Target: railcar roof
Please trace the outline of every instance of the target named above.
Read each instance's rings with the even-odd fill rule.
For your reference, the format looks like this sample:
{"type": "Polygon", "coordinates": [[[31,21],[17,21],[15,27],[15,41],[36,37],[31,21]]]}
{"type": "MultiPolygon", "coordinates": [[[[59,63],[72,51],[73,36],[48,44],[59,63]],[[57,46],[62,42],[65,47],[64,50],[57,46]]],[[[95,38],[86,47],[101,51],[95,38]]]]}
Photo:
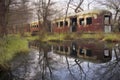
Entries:
{"type": "MultiPolygon", "coordinates": [[[[29,24],[33,25],[38,24],[38,21],[34,21],[29,24]]],[[[41,24],[43,21],[44,20],[40,20],[41,24]]]]}
{"type": "MultiPolygon", "coordinates": [[[[66,18],[77,16],[82,16],[91,14],[95,14],[99,15],[105,13],[112,13],[110,11],[103,9],[94,9],[92,10],[88,10],[77,13],[72,14],[67,16],[66,18]]],[[[64,19],[65,19],[65,16],[63,16],[63,17],[52,20],[54,21],[64,19]]]]}
{"type": "MultiPolygon", "coordinates": [[[[110,13],[110,11],[102,9],[94,9],[92,10],[88,10],[77,13],[73,14],[76,15],[84,15],[95,14],[99,14],[97,15],[105,13],[110,13]]],[[[72,15],[71,14],[71,16],[72,16],[72,15]]]]}

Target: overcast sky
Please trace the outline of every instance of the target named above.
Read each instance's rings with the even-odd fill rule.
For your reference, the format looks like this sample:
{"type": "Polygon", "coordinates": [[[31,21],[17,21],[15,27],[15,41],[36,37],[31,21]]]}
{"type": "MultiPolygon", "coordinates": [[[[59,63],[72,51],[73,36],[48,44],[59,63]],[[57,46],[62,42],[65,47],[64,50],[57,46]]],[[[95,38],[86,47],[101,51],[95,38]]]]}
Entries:
{"type": "MultiPolygon", "coordinates": [[[[99,8],[103,8],[103,7],[96,3],[95,0],[88,0],[84,0],[83,5],[82,3],[81,8],[85,9],[83,10],[88,10],[88,3],[91,3],[89,2],[93,1],[91,4],[89,9],[99,8]]],[[[62,8],[66,9],[66,7],[68,3],[69,0],[51,0],[56,2],[56,7],[54,7],[59,9],[62,8]]],[[[75,4],[79,3],[79,0],[72,0],[76,3],[75,4]]],[[[74,11],[70,8],[73,7],[72,5],[69,9],[69,13],[70,12],[74,11]]]]}
{"type": "MultiPolygon", "coordinates": [[[[66,12],[66,8],[69,1],[69,0],[50,0],[57,3],[53,6],[53,8],[62,12],[58,14],[56,13],[57,16],[59,16],[59,15],[65,15],[65,12],[66,12]]],[[[91,1],[94,1],[91,4],[89,9],[94,9],[95,8],[96,9],[96,8],[103,8],[103,7],[98,4],[94,0],[84,0],[83,4],[81,5],[81,8],[83,8],[83,10],[88,10],[88,3],[90,3],[91,1]]],[[[74,8],[75,9],[75,7],[71,5],[70,6],[68,11],[68,14],[71,14],[74,13],[74,10],[72,8],[74,8]],[[73,7],[71,8],[71,7],[73,7]]],[[[73,0],[73,2],[72,2],[73,4],[78,4],[79,3],[79,0],[73,0]]],[[[37,1],[37,0],[36,1],[37,1]]],[[[47,1],[47,0],[46,1],[47,1]]],[[[104,8],[105,9],[105,8],[104,8]]],[[[36,20],[36,19],[35,19],[36,20]]]]}

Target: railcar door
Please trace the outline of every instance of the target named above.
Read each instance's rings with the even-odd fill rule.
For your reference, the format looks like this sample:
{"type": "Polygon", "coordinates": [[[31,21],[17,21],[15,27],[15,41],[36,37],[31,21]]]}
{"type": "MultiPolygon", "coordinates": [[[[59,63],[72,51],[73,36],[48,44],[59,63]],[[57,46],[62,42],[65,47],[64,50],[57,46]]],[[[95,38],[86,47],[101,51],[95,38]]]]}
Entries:
{"type": "Polygon", "coordinates": [[[105,33],[107,33],[111,32],[111,24],[110,19],[111,21],[111,16],[109,15],[105,15],[104,18],[104,29],[105,33]]]}
{"type": "Polygon", "coordinates": [[[70,19],[70,23],[71,21],[70,28],[70,32],[76,32],[77,30],[77,17],[73,17],[71,18],[70,19]]]}

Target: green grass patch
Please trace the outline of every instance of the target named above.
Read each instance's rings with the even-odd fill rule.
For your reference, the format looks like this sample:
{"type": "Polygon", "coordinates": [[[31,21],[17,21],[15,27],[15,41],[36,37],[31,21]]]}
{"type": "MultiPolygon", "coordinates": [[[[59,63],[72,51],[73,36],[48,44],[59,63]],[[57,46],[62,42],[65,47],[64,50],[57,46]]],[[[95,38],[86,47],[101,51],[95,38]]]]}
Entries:
{"type": "Polygon", "coordinates": [[[39,36],[29,36],[25,37],[28,41],[33,40],[39,39],[39,36]]]}
{"type": "Polygon", "coordinates": [[[110,33],[112,34],[106,34],[104,35],[104,39],[103,40],[110,42],[114,42],[118,41],[116,42],[120,41],[120,34],[114,34],[110,33]]]}
{"type": "Polygon", "coordinates": [[[83,34],[77,33],[59,33],[61,34],[57,33],[52,33],[54,34],[45,34],[45,37],[41,40],[45,41],[49,41],[54,40],[52,41],[57,40],[68,40],[81,39],[87,39],[91,38],[96,39],[103,39],[104,38],[104,34],[101,33],[97,34],[89,34],[81,33],[83,34]]]}
{"type": "Polygon", "coordinates": [[[80,38],[85,39],[93,38],[94,39],[98,39],[96,40],[104,38],[104,34],[98,33],[96,34],[82,34],[80,38]]]}
{"type": "Polygon", "coordinates": [[[46,41],[57,40],[64,40],[65,36],[65,34],[61,33],[62,34],[56,33],[54,34],[45,34],[43,39],[42,37],[42,41],[46,41]]]}
{"type": "Polygon", "coordinates": [[[28,41],[25,39],[18,36],[8,36],[10,37],[0,38],[0,65],[4,65],[3,66],[9,61],[13,59],[18,53],[22,52],[23,53],[28,52],[28,41]]]}
{"type": "Polygon", "coordinates": [[[50,33],[52,34],[48,33],[43,34],[45,35],[40,35],[42,36],[40,37],[44,36],[42,37],[44,38],[39,38],[43,41],[58,41],[69,40],[82,39],[94,39],[98,40],[111,41],[120,41],[120,37],[119,39],[120,35],[116,33],[107,33],[109,34],[103,33],[50,33]]]}

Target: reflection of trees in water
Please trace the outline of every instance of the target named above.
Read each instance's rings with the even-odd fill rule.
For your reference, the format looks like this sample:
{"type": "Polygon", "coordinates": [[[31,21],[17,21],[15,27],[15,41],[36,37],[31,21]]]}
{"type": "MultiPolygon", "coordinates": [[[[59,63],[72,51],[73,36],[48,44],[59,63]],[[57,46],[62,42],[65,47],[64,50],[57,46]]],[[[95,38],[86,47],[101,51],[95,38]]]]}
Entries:
{"type": "Polygon", "coordinates": [[[87,66],[87,70],[83,69],[86,68],[83,66],[82,65],[82,64],[84,61],[77,59],[73,60],[76,62],[73,64],[71,66],[67,56],[65,56],[67,65],[67,68],[69,72],[69,74],[68,79],[70,77],[71,80],[120,80],[119,73],[120,75],[119,69],[120,71],[120,65],[119,61],[120,59],[118,59],[105,63],[97,64],[96,62],[95,66],[94,63],[93,66],[94,66],[96,67],[95,68],[90,65],[88,61],[87,64],[86,66],[87,66]],[[72,67],[75,68],[74,66],[77,66],[76,70],[77,68],[77,71],[78,69],[77,74],[79,74],[79,76],[75,76],[77,75],[73,73],[75,73],[72,68],[72,67]],[[91,78],[88,74],[89,72],[93,72],[92,76],[91,78]]]}
{"type": "Polygon", "coordinates": [[[44,51],[44,55],[42,63],[42,80],[45,80],[45,73],[48,71],[46,71],[48,67],[49,73],[50,71],[50,76],[51,80],[52,80],[52,72],[51,68],[49,64],[47,53],[47,52],[44,51]]]}
{"type": "Polygon", "coordinates": [[[105,63],[105,64],[100,66],[97,68],[95,73],[96,73],[98,79],[99,77],[99,80],[120,80],[120,59],[119,55],[117,54],[120,54],[120,53],[117,53],[116,49],[114,47],[113,51],[114,49],[115,59],[110,61],[111,62],[105,63]],[[100,72],[101,72],[101,73],[100,74],[100,72]]]}
{"type": "Polygon", "coordinates": [[[65,59],[66,57],[67,68],[70,73],[70,74],[74,80],[78,80],[77,79],[72,72],[70,68],[69,62],[66,54],[65,59]]]}
{"type": "Polygon", "coordinates": [[[109,62],[104,65],[99,66],[96,70],[95,73],[97,77],[94,78],[97,78],[99,80],[120,80],[120,75],[119,77],[120,73],[120,63],[118,61],[114,60],[114,61],[109,62]]]}
{"type": "MultiPolygon", "coordinates": [[[[40,52],[39,59],[39,63],[40,71],[39,76],[41,73],[41,79],[43,80],[47,80],[45,79],[50,80],[60,80],[62,79],[58,77],[54,75],[53,76],[54,70],[56,70],[53,65],[55,64],[53,63],[58,63],[59,65],[59,61],[53,61],[52,58],[51,59],[48,55],[48,52],[46,51],[49,51],[45,49],[41,54],[41,50],[40,52]],[[45,55],[40,55],[43,54],[45,55]]],[[[86,76],[85,78],[86,74],[83,69],[81,65],[82,62],[84,62],[77,59],[74,60],[74,63],[76,63],[71,65],[68,59],[70,59],[66,56],[65,56],[67,71],[68,69],[69,75],[65,78],[69,78],[71,80],[86,80],[86,76]],[[75,74],[73,67],[74,69],[74,65],[75,67],[77,65],[79,69],[79,74],[78,72],[79,76],[79,79],[78,76],[75,75],[74,72],[75,74]]],[[[63,59],[63,55],[62,58],[61,56],[59,60],[63,61],[65,61],[61,59],[63,59]]],[[[63,76],[65,75],[64,73],[63,76]]],[[[57,66],[59,66],[58,64],[57,66]]]]}
{"type": "MultiPolygon", "coordinates": [[[[70,61],[70,56],[69,58],[66,54],[65,56],[57,55],[53,56],[51,55],[55,53],[49,53],[51,47],[48,45],[41,45],[43,46],[39,46],[39,55],[36,69],[38,69],[38,72],[30,79],[39,80],[65,80],[63,79],[70,80],[119,80],[120,78],[119,76],[120,72],[119,73],[120,69],[120,62],[119,62],[120,60],[118,56],[118,54],[115,60],[111,60],[110,62],[104,63],[94,63],[87,61],[85,61],[81,59],[75,58],[76,59],[72,58],[72,60],[73,62],[70,61]],[[55,74],[58,72],[54,72],[56,71],[60,72],[60,75],[59,74],[55,74]],[[60,77],[62,76],[61,75],[64,76],[64,79],[60,77]],[[63,67],[59,69],[58,67],[63,67]],[[62,72],[61,74],[62,70],[64,70],[63,73],[62,72]],[[60,56],[59,57],[59,58],[56,57],[60,56]],[[56,58],[55,60],[53,59],[56,58]],[[60,63],[62,62],[63,64],[60,63]]],[[[30,67],[29,60],[26,58],[27,59],[23,60],[24,65],[22,64],[25,68],[25,76],[24,74],[25,78],[27,75],[26,75],[29,71],[28,67],[30,67]]]]}
{"type": "Polygon", "coordinates": [[[48,53],[50,50],[50,49],[49,45],[41,45],[43,46],[41,50],[41,47],[39,47],[39,66],[40,70],[39,74],[41,75],[41,79],[44,80],[53,80],[52,71],[49,61],[48,53]]]}
{"type": "Polygon", "coordinates": [[[23,57],[23,55],[19,55],[12,63],[11,65],[11,69],[10,69],[12,73],[12,78],[10,79],[15,80],[22,80],[23,78],[23,80],[27,77],[27,73],[30,73],[28,69],[29,65],[28,59],[25,54],[23,57]]]}
{"type": "Polygon", "coordinates": [[[81,75],[82,73],[85,77],[84,79],[86,80],[86,73],[84,71],[81,65],[80,66],[81,61],[76,59],[75,60],[75,61],[78,66],[80,72],[81,78],[81,80],[82,80],[82,75],[81,75]]]}
{"type": "MultiPolygon", "coordinates": [[[[62,73],[60,73],[64,76],[66,75],[66,80],[118,80],[120,79],[119,74],[120,74],[119,69],[120,71],[120,65],[119,61],[115,60],[102,64],[97,64],[97,67],[92,63],[86,62],[86,65],[84,65],[84,63],[85,61],[78,59],[74,59],[72,58],[74,63],[71,63],[71,62],[67,56],[63,56],[59,57],[60,59],[53,60],[52,56],[50,59],[49,55],[48,50],[45,49],[43,53],[43,51],[40,51],[39,56],[38,65],[36,66],[40,68],[39,69],[38,73],[33,77],[30,79],[43,80],[64,80],[59,77],[59,74],[57,77],[54,73],[55,69],[56,71],[57,69],[54,67],[58,67],[60,63],[59,63],[60,61],[63,62],[67,63],[65,64],[66,66],[62,68],[66,68],[65,71],[67,74],[67,75],[62,73]],[[87,74],[90,74],[91,71],[93,71],[93,75],[95,75],[91,77],[87,74]],[[57,65],[54,64],[57,63],[57,65]],[[93,66],[94,66],[96,67],[94,68],[93,66]],[[90,65],[92,64],[94,65],[90,65]],[[54,65],[56,66],[53,66],[54,65]]],[[[22,70],[25,72],[24,77],[28,76],[26,75],[29,71],[28,67],[30,67],[29,61],[27,61],[28,59],[24,57],[22,59],[24,58],[26,60],[23,60],[22,64],[21,64],[17,66],[19,67],[21,65],[23,66],[25,70],[22,70]]],[[[17,80],[19,80],[22,78],[18,78],[16,77],[17,80]]],[[[59,71],[59,68],[58,70],[59,71]]]]}

